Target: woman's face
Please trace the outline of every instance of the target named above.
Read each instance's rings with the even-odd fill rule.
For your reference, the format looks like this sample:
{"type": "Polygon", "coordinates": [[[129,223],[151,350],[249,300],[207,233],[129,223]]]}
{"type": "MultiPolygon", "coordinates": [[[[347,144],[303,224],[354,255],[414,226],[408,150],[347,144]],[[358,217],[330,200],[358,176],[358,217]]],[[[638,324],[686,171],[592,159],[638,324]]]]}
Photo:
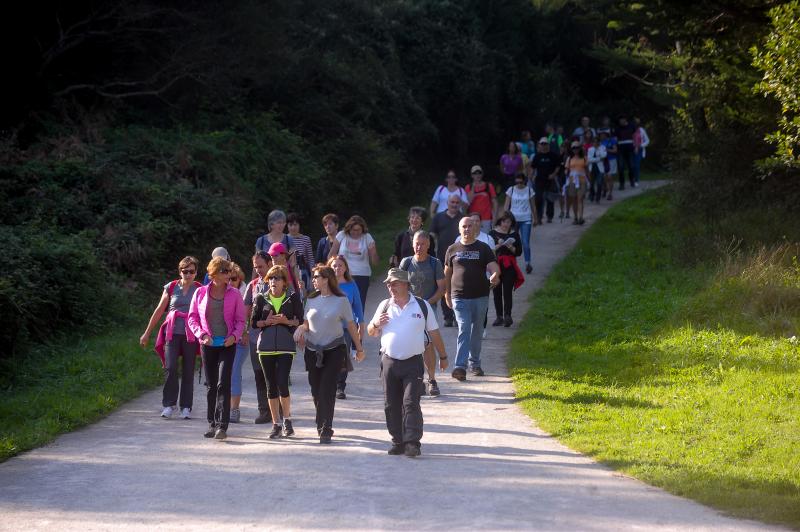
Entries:
{"type": "Polygon", "coordinates": [[[331,264],[331,266],[335,273],[338,279],[344,279],[344,276],[347,270],[344,261],[339,259],[335,259],[331,264]]]}
{"type": "Polygon", "coordinates": [[[285,254],[282,253],[276,256],[273,256],[273,264],[275,265],[279,265],[286,266],[287,262],[287,259],[285,254]]]}
{"type": "Polygon", "coordinates": [[[421,228],[423,223],[422,218],[418,213],[414,213],[409,216],[409,223],[410,227],[413,231],[417,231],[421,228]]]}
{"type": "Polygon", "coordinates": [[[508,149],[508,153],[510,154],[514,154],[516,153],[516,149],[517,147],[515,142],[509,142],[508,149]]]}
{"type": "Polygon", "coordinates": [[[300,230],[300,226],[299,222],[293,222],[288,224],[288,229],[290,234],[294,235],[299,234],[300,230]]]}
{"type": "Polygon", "coordinates": [[[268,280],[270,292],[274,295],[280,295],[285,291],[286,283],[281,275],[274,274],[270,276],[269,275],[268,280]]]}
{"type": "Polygon", "coordinates": [[[191,263],[186,266],[179,269],[180,273],[181,279],[187,282],[191,282],[195,279],[197,272],[197,268],[195,264],[191,263]]]}
{"type": "Polygon", "coordinates": [[[230,276],[229,279],[229,283],[235,288],[239,288],[239,287],[243,281],[243,277],[241,279],[236,271],[232,271],[230,276]]]}
{"type": "Polygon", "coordinates": [[[272,221],[271,228],[271,232],[276,233],[283,233],[283,232],[285,228],[286,224],[285,220],[281,220],[273,222],[272,221]]]}
{"type": "Polygon", "coordinates": [[[228,284],[230,280],[231,273],[231,269],[228,267],[224,267],[216,273],[211,276],[212,280],[217,284],[228,284]]]}
{"type": "Polygon", "coordinates": [[[525,186],[524,179],[521,177],[516,177],[515,180],[515,184],[518,188],[522,188],[525,186]]]}
{"type": "Polygon", "coordinates": [[[257,274],[260,278],[264,278],[271,264],[265,261],[262,257],[257,257],[253,259],[253,267],[257,274]]]}
{"type": "Polygon", "coordinates": [[[360,224],[356,224],[351,227],[349,234],[352,238],[358,238],[362,236],[363,232],[363,228],[360,224]]]}
{"type": "Polygon", "coordinates": [[[324,275],[319,272],[314,272],[312,279],[312,284],[316,290],[320,290],[322,285],[327,286],[328,280],[324,275]]]}
{"type": "Polygon", "coordinates": [[[503,230],[504,231],[508,232],[510,230],[512,223],[510,219],[506,218],[507,219],[504,219],[500,222],[500,226],[503,230]]]}

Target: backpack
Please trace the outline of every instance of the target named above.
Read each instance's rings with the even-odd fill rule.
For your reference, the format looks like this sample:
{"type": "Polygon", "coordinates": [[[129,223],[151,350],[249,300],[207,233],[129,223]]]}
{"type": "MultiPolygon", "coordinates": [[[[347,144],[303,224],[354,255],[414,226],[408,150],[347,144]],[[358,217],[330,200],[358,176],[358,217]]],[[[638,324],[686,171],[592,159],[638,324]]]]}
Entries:
{"type": "MultiPolygon", "coordinates": [[[[428,263],[431,267],[434,277],[434,281],[435,279],[436,267],[436,263],[434,262],[439,260],[431,254],[429,254],[428,263]]],[[[423,307],[423,312],[425,315],[426,320],[427,318],[427,309],[423,307]]],[[[399,268],[403,261],[401,260],[398,266],[399,268]]],[[[424,304],[419,306],[424,307],[424,304]]],[[[405,272],[409,270],[404,269],[405,272]]],[[[410,264],[410,260],[409,262],[408,264],[410,264]]],[[[421,298],[416,298],[419,299],[421,298]]]]}
{"type": "MultiPolygon", "coordinates": [[[[175,288],[180,282],[180,280],[174,280],[169,283],[169,284],[166,291],[170,300],[174,292],[175,288]]],[[[202,284],[196,281],[193,282],[193,283],[195,287],[199,287],[203,286],[202,284]]]]}

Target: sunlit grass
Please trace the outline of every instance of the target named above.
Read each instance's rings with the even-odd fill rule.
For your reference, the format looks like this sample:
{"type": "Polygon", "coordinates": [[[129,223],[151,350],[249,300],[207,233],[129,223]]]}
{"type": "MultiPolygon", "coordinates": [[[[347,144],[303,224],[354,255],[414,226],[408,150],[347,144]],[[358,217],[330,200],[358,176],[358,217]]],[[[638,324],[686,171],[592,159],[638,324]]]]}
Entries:
{"type": "MultiPolygon", "coordinates": [[[[777,318],[771,304],[757,304],[744,261],[741,268],[686,267],[674,260],[678,243],[662,194],[654,193],[624,203],[608,212],[587,234],[573,253],[556,268],[541,291],[535,295],[533,305],[513,342],[510,364],[522,406],[542,427],[572,447],[640,479],[736,515],[800,526],[800,348],[789,338],[799,322],[797,305],[783,304],[777,318]],[[742,293],[752,305],[744,305],[742,293]]],[[[790,282],[786,290],[800,289],[790,282]]],[[[784,294],[775,301],[789,301],[784,294]]]]}

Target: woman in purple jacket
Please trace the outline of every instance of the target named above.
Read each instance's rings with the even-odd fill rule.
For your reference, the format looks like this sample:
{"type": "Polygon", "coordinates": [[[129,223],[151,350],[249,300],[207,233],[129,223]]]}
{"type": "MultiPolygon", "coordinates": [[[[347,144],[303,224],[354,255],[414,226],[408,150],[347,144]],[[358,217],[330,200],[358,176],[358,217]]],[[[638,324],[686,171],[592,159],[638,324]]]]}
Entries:
{"type": "Polygon", "coordinates": [[[207,269],[211,282],[207,285],[197,289],[192,299],[187,320],[190,329],[200,343],[202,359],[206,373],[207,389],[207,418],[210,427],[203,435],[207,438],[226,439],[230,417],[232,365],[234,361],[236,346],[245,329],[245,310],[243,301],[239,290],[229,285],[232,263],[218,256],[209,262],[207,269]]]}

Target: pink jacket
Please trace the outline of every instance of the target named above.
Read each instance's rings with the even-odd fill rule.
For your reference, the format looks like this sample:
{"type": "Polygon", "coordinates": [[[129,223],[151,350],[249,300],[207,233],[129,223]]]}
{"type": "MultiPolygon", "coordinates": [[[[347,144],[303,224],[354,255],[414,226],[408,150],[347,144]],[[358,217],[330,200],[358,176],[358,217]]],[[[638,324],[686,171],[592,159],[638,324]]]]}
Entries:
{"type": "MultiPolygon", "coordinates": [[[[160,357],[163,366],[165,366],[165,352],[166,344],[172,340],[174,333],[174,321],[176,317],[180,317],[184,318],[185,332],[186,338],[189,343],[195,343],[196,341],[194,336],[188,325],[187,319],[188,314],[173,310],[168,313],[166,318],[159,329],[156,339],[155,350],[160,357]]],[[[197,355],[200,356],[199,347],[199,343],[197,343],[197,355]]]]}
{"type": "MultiPolygon", "coordinates": [[[[223,306],[223,315],[228,331],[228,336],[233,335],[237,343],[244,332],[246,318],[243,300],[239,290],[229,285],[224,295],[223,306]]],[[[196,290],[191,301],[189,313],[186,321],[191,331],[197,339],[201,339],[204,334],[212,336],[206,315],[208,291],[211,285],[201,286],[196,290]]]]}

